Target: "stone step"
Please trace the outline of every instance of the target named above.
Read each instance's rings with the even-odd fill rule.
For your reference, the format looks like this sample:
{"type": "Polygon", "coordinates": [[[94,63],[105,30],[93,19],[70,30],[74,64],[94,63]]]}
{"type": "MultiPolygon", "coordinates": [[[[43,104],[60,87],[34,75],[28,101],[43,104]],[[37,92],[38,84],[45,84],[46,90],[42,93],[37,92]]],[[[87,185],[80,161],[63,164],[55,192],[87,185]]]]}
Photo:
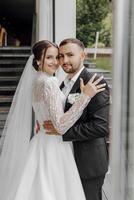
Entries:
{"type": "Polygon", "coordinates": [[[13,86],[17,85],[20,79],[20,76],[10,76],[12,77],[8,76],[0,76],[0,86],[13,86]]]}
{"type": "MultiPolygon", "coordinates": [[[[4,96],[0,95],[0,103],[7,102],[12,102],[13,96],[4,96]]],[[[5,112],[5,110],[1,110],[0,108],[0,112],[5,112]]]]}
{"type": "Polygon", "coordinates": [[[29,56],[29,54],[0,54],[0,58],[1,62],[0,63],[3,63],[3,61],[6,61],[7,63],[8,59],[11,63],[13,60],[21,61],[21,60],[26,62],[28,60],[29,56]]]}
{"type": "Polygon", "coordinates": [[[2,52],[7,53],[14,53],[15,54],[19,52],[20,53],[31,53],[31,47],[27,46],[23,47],[0,47],[0,53],[4,53],[2,52]]]}
{"type": "Polygon", "coordinates": [[[10,76],[8,77],[15,76],[21,76],[22,73],[24,69],[25,68],[22,67],[18,68],[0,68],[0,76],[10,76]]]}
{"type": "Polygon", "coordinates": [[[18,59],[14,60],[4,60],[0,59],[0,68],[4,67],[2,66],[7,67],[14,67],[25,66],[26,62],[27,61],[23,59],[21,60],[16,60],[18,59]]]}
{"type": "Polygon", "coordinates": [[[1,120],[6,121],[8,113],[7,111],[7,113],[3,112],[2,114],[0,111],[0,122],[1,120]]]}
{"type": "Polygon", "coordinates": [[[16,87],[18,86],[0,86],[0,91],[12,91],[16,90],[16,87]]]}
{"type": "Polygon", "coordinates": [[[9,53],[11,54],[7,53],[1,53],[0,56],[0,58],[6,58],[6,59],[10,57],[11,58],[15,59],[16,58],[28,58],[30,54],[21,54],[23,53],[19,54],[15,54],[9,53]]]}
{"type": "Polygon", "coordinates": [[[0,96],[13,96],[15,92],[17,86],[0,86],[0,96]]]}
{"type": "Polygon", "coordinates": [[[5,124],[5,120],[0,120],[0,129],[2,130],[3,129],[5,124]]]}
{"type": "Polygon", "coordinates": [[[10,108],[11,107],[0,107],[0,113],[8,113],[10,108]]]}
{"type": "Polygon", "coordinates": [[[6,120],[9,112],[10,107],[0,107],[0,136],[1,136],[3,131],[6,120]]]}
{"type": "MultiPolygon", "coordinates": [[[[0,107],[10,107],[13,99],[13,96],[9,95],[0,95],[0,107]]],[[[0,119],[1,119],[1,118],[0,117],[0,119]]]]}
{"type": "Polygon", "coordinates": [[[9,96],[5,95],[5,96],[0,95],[0,107],[10,107],[13,99],[13,96],[9,96]]]}
{"type": "Polygon", "coordinates": [[[14,94],[24,68],[29,56],[31,55],[31,47],[0,47],[0,134],[1,136],[4,126],[5,122],[7,118],[8,113],[13,99],[13,96],[14,94]]]}
{"type": "Polygon", "coordinates": [[[19,80],[11,80],[13,81],[9,80],[10,81],[4,80],[6,81],[2,80],[4,81],[0,81],[0,86],[14,86],[18,85],[19,80]]]}
{"type": "Polygon", "coordinates": [[[24,68],[23,67],[15,68],[17,67],[13,68],[12,67],[8,68],[1,67],[0,70],[0,74],[4,72],[10,72],[8,73],[15,72],[22,72],[24,68]]]}
{"type": "Polygon", "coordinates": [[[20,78],[20,76],[11,76],[13,77],[7,76],[0,76],[0,82],[5,81],[18,81],[20,78]]]}
{"type": "MultiPolygon", "coordinates": [[[[7,101],[9,102],[5,101],[2,101],[4,102],[0,101],[0,107],[6,106],[9,107],[11,106],[12,101],[7,101]]],[[[1,95],[0,94],[0,96],[1,96],[1,95]]],[[[1,118],[0,117],[0,119],[1,119],[1,118]]]]}
{"type": "Polygon", "coordinates": [[[15,90],[4,90],[2,91],[1,89],[0,94],[0,96],[13,96],[15,94],[15,90]]]}

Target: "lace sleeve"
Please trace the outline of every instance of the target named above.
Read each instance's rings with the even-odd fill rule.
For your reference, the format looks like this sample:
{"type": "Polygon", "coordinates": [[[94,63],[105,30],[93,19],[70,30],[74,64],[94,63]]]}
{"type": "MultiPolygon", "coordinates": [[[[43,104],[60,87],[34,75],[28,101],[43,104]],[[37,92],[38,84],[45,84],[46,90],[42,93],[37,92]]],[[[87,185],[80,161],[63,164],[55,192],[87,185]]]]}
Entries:
{"type": "Polygon", "coordinates": [[[61,135],[65,133],[79,118],[81,115],[84,109],[87,105],[89,102],[91,98],[84,94],[80,94],[79,96],[71,108],[65,113],[64,114],[63,102],[62,104],[61,93],[62,93],[55,78],[54,77],[51,79],[46,83],[44,83],[44,100],[47,105],[48,108],[50,113],[50,117],[53,124],[56,129],[61,135]]]}

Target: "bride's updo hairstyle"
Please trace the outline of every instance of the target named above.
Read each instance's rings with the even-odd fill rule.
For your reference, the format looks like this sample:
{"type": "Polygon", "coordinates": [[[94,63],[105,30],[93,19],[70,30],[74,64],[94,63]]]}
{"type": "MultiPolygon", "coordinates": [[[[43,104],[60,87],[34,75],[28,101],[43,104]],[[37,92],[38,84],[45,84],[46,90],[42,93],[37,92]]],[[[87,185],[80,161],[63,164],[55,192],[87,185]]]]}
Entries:
{"type": "Polygon", "coordinates": [[[42,54],[43,56],[43,63],[44,65],[44,61],[47,49],[50,47],[54,47],[58,49],[58,45],[47,40],[42,40],[38,42],[33,45],[32,50],[32,51],[34,55],[33,62],[33,66],[37,72],[39,70],[39,66],[37,62],[37,61],[41,60],[42,54]]]}

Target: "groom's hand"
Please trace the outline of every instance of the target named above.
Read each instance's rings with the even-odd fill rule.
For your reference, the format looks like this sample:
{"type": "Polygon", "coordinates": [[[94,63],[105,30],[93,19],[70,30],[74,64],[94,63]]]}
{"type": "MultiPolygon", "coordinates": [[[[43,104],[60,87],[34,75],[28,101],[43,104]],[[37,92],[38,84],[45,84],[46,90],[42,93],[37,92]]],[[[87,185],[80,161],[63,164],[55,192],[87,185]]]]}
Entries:
{"type": "Polygon", "coordinates": [[[36,121],[36,125],[35,130],[36,134],[38,134],[40,130],[40,125],[37,119],[36,121]]]}
{"type": "Polygon", "coordinates": [[[45,132],[46,134],[53,135],[60,135],[54,127],[51,121],[44,121],[43,128],[44,126],[45,132]]]}

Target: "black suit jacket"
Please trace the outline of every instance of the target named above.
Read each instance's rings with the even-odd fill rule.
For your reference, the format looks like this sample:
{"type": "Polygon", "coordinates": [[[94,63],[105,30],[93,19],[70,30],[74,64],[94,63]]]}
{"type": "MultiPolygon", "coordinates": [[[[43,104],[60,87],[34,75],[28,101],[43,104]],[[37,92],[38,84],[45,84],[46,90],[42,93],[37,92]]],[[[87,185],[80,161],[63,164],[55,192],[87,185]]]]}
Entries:
{"type": "MultiPolygon", "coordinates": [[[[73,141],[74,150],[74,154],[79,173],[81,177],[82,178],[89,179],[98,177],[103,175],[107,172],[108,166],[108,153],[106,143],[106,136],[108,136],[109,132],[109,100],[110,98],[108,85],[106,85],[106,90],[97,94],[95,97],[93,97],[87,106],[84,110],[82,115],[78,121],[63,135],[63,141],[73,141]]],[[[86,84],[93,74],[88,72],[86,68],[85,67],[76,81],[70,93],[75,93],[80,92],[80,77],[83,78],[85,84],[86,84]]],[[[65,113],[72,105],[66,102],[65,107],[65,113]]],[[[105,83],[105,82],[104,78],[101,82],[101,83],[105,83]]]]}

